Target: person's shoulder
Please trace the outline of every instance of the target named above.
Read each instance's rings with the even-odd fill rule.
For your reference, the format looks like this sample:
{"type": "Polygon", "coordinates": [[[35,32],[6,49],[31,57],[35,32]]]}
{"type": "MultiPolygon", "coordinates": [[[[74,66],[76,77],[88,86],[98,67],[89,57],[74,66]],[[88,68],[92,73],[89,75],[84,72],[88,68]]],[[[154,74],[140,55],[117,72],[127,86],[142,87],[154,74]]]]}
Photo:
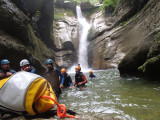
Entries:
{"type": "Polygon", "coordinates": [[[78,73],[81,75],[84,75],[83,72],[78,73]]]}
{"type": "Polygon", "coordinates": [[[60,71],[58,68],[54,67],[53,66],[53,70],[56,71],[60,71]]]}
{"type": "Polygon", "coordinates": [[[15,72],[16,74],[16,71],[12,69],[9,71],[14,74],[15,72]]]}
{"type": "Polygon", "coordinates": [[[36,69],[32,66],[30,66],[29,72],[34,73],[36,73],[36,69]]]}
{"type": "Polygon", "coordinates": [[[71,76],[67,73],[66,77],[70,77],[71,76]]]}
{"type": "Polygon", "coordinates": [[[94,74],[93,73],[94,77],[98,77],[94,74]]]}
{"type": "Polygon", "coordinates": [[[0,73],[4,73],[4,71],[2,70],[0,70],[0,73]]]}
{"type": "Polygon", "coordinates": [[[35,69],[35,67],[33,66],[29,66],[32,68],[30,69],[35,69]]]}

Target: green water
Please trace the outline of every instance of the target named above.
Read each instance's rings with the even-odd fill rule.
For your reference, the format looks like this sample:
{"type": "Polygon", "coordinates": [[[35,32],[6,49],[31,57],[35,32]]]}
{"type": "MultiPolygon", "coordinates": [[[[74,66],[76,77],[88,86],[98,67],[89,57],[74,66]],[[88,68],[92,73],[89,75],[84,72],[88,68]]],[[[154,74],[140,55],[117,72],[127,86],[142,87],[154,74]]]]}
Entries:
{"type": "MultiPolygon", "coordinates": [[[[63,90],[59,103],[62,103],[66,105],[66,107],[78,113],[79,114],[85,114],[91,116],[97,116],[100,118],[119,118],[123,120],[160,120],[160,83],[148,81],[137,78],[121,78],[119,74],[118,70],[114,69],[109,69],[111,70],[95,71],[95,73],[97,77],[98,78],[90,80],[88,76],[88,73],[84,73],[88,79],[87,88],[82,91],[75,89],[77,88],[63,90]]],[[[70,74],[72,77],[73,82],[74,80],[74,74],[70,74]]]]}

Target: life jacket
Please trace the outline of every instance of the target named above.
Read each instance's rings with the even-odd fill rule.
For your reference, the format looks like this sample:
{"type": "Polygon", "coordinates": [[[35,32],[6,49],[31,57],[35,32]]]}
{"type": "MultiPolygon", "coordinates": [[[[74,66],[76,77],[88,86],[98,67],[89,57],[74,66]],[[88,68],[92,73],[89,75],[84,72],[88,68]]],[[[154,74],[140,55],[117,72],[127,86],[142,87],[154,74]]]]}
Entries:
{"type": "Polygon", "coordinates": [[[32,115],[34,115],[45,112],[53,108],[54,104],[55,104],[52,100],[44,98],[40,99],[41,96],[43,95],[52,97],[54,100],[58,100],[57,99],[50,85],[48,82],[46,82],[48,81],[39,75],[28,72],[22,71],[16,73],[10,77],[2,80],[0,82],[0,109],[4,111],[17,113],[21,113],[26,112],[32,115]]]}
{"type": "Polygon", "coordinates": [[[93,74],[91,74],[88,76],[92,78],[93,77],[97,77],[93,74]]]}
{"type": "Polygon", "coordinates": [[[67,73],[65,76],[64,74],[64,80],[65,78],[64,83],[64,85],[63,83],[64,87],[69,87],[70,86],[70,82],[71,78],[67,73]]]}
{"type": "MultiPolygon", "coordinates": [[[[76,72],[75,78],[76,84],[77,82],[77,87],[79,87],[78,83],[81,82],[85,81],[84,80],[83,78],[84,74],[81,72],[77,73],[76,72]]],[[[83,86],[86,84],[84,83],[82,84],[80,85],[83,86]]]]}
{"type": "Polygon", "coordinates": [[[32,66],[30,66],[30,70],[29,68],[28,72],[35,73],[36,73],[36,71],[34,67],[32,66]]]}

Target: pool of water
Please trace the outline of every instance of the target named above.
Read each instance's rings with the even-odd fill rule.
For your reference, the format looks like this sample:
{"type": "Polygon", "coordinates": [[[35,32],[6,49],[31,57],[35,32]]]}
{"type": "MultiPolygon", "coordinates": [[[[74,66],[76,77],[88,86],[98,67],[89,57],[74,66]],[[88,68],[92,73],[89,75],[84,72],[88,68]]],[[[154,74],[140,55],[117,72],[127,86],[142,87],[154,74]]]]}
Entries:
{"type": "MultiPolygon", "coordinates": [[[[118,118],[124,120],[160,120],[160,83],[148,81],[134,77],[132,78],[121,78],[117,69],[108,69],[110,70],[94,71],[95,75],[96,73],[97,78],[92,80],[88,77],[88,73],[84,73],[86,76],[88,80],[87,86],[83,91],[79,91],[81,90],[75,88],[71,89],[63,89],[63,92],[60,97],[59,102],[65,104],[67,108],[72,110],[78,113],[79,114],[85,114],[91,116],[96,116],[102,118],[118,118]]],[[[74,73],[71,73],[72,81],[74,81],[74,73]]]]}

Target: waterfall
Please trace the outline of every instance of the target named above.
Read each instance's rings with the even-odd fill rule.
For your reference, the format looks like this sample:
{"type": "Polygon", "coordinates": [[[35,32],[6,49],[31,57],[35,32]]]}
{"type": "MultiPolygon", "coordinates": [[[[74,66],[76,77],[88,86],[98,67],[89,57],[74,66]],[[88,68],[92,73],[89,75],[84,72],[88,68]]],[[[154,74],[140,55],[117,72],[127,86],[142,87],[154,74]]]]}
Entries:
{"type": "Polygon", "coordinates": [[[82,9],[78,6],[76,6],[77,18],[79,25],[79,45],[78,49],[79,47],[78,54],[78,63],[77,65],[74,65],[67,71],[71,72],[75,72],[75,66],[77,66],[79,63],[83,72],[87,72],[89,71],[88,64],[88,48],[87,48],[89,44],[89,42],[87,40],[88,33],[91,26],[83,16],[81,10],[82,9]]]}
{"type": "Polygon", "coordinates": [[[80,35],[79,39],[79,43],[78,58],[78,62],[80,65],[83,71],[87,70],[88,68],[88,47],[87,49],[89,42],[88,44],[87,38],[89,30],[91,26],[86,20],[83,16],[81,10],[81,9],[78,5],[76,8],[77,15],[77,19],[79,24],[79,37],[80,35]]]}

